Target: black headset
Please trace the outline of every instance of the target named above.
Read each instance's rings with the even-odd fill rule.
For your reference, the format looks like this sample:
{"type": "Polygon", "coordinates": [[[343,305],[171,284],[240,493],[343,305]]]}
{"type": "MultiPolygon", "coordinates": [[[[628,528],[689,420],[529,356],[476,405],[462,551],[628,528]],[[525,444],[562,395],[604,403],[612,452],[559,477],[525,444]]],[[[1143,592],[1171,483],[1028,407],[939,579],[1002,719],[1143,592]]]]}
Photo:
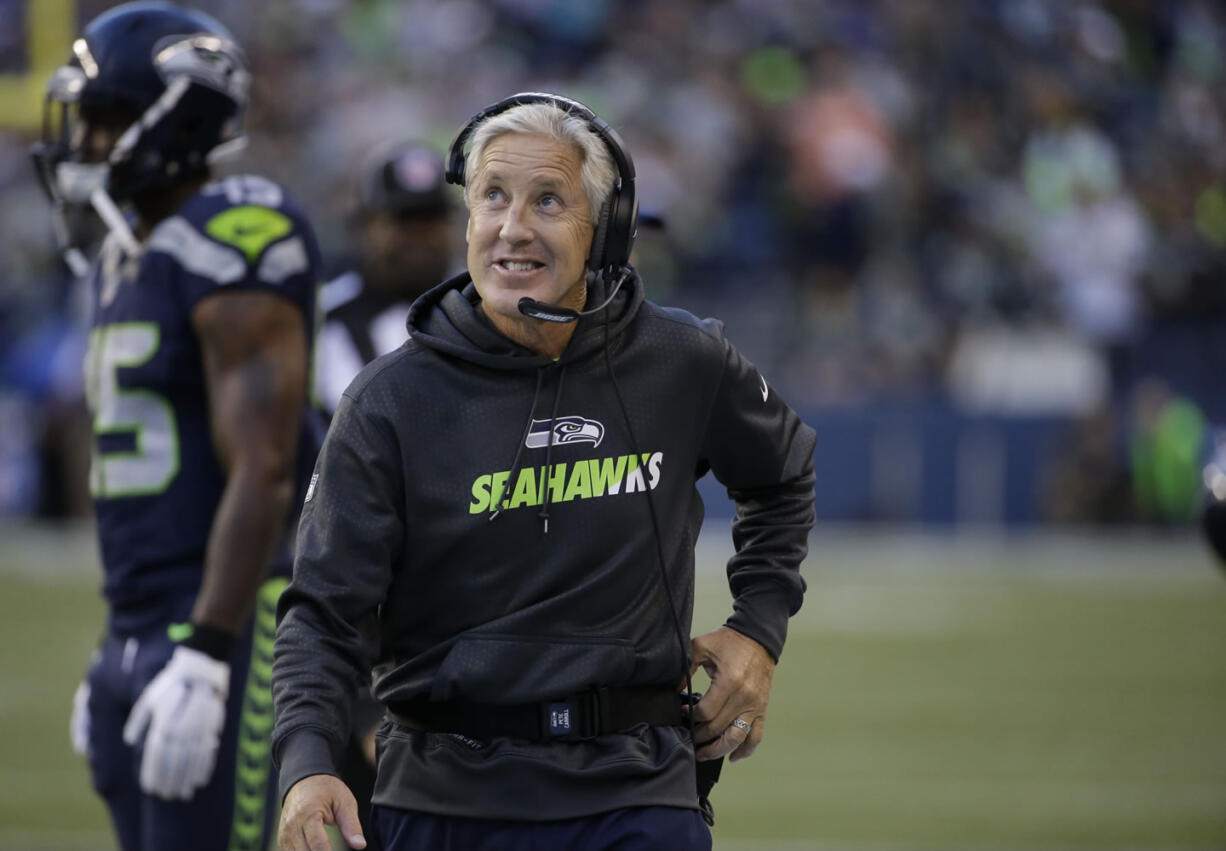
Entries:
{"type": "Polygon", "coordinates": [[[608,124],[582,103],[556,94],[523,91],[486,107],[472,117],[457,134],[450,147],[445,178],[449,183],[465,186],[465,147],[470,137],[480,124],[489,118],[519,105],[537,103],[551,104],[586,121],[589,127],[603,142],[614,160],[619,175],[608,200],[601,209],[588,259],[588,268],[596,272],[610,274],[626,267],[637,231],[638,205],[635,188],[635,172],[633,162],[619,134],[608,124]]]}

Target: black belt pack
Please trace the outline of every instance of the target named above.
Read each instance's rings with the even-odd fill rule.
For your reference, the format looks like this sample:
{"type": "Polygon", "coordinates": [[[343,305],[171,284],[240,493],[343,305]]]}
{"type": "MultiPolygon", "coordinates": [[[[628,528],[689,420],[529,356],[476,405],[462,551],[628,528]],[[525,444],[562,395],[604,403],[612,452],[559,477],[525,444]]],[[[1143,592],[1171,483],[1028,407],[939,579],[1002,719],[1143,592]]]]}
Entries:
{"type": "Polygon", "coordinates": [[[508,705],[481,703],[463,700],[433,701],[422,699],[390,703],[389,710],[390,719],[408,728],[422,731],[459,734],[473,738],[513,737],[537,742],[586,740],[601,735],[626,731],[641,723],[653,726],[687,726],[676,689],[668,686],[653,687],[595,688],[558,700],[508,705]]]}

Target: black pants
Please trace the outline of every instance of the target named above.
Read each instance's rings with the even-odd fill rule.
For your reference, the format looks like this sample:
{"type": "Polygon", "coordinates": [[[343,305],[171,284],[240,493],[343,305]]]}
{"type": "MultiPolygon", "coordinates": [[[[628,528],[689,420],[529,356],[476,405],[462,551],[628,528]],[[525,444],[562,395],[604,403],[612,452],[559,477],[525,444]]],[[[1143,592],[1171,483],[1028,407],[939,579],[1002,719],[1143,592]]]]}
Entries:
{"type": "Polygon", "coordinates": [[[564,849],[574,851],[712,851],[712,837],[698,810],[666,807],[625,808],[582,818],[548,822],[507,821],[449,817],[375,805],[371,812],[376,833],[386,851],[540,851],[544,849],[564,849]]]}

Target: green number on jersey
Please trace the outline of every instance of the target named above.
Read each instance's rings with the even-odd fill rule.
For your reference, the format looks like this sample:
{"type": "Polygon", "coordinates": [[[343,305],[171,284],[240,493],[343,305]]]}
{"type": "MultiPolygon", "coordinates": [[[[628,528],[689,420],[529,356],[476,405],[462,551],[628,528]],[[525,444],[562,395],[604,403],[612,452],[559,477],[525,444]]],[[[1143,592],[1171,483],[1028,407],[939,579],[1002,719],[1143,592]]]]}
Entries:
{"type": "Polygon", "coordinates": [[[95,446],[90,472],[90,490],[93,497],[106,498],[151,495],[164,491],[178,473],[180,462],[176,419],[171,405],[161,396],[146,390],[120,388],[117,369],[142,365],[152,358],[160,345],[159,326],[153,323],[120,323],[93,329],[86,364],[86,387],[96,438],[106,434],[130,433],[134,436],[135,450],[103,452],[95,446]]]}

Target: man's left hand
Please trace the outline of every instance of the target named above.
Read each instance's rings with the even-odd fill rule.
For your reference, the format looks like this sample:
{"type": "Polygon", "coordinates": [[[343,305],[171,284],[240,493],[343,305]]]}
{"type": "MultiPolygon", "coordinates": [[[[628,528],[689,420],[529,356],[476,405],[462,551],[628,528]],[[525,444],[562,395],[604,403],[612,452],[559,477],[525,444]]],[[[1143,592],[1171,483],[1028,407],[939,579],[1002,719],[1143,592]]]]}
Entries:
{"type": "Polygon", "coordinates": [[[722,627],[691,640],[693,664],[691,675],[701,666],[710,677],[710,686],[692,710],[695,723],[695,741],[702,744],[695,752],[698,760],[715,759],[728,754],[733,762],[751,755],[763,738],[766,713],[775,663],[762,645],[728,627],[722,627]]]}

